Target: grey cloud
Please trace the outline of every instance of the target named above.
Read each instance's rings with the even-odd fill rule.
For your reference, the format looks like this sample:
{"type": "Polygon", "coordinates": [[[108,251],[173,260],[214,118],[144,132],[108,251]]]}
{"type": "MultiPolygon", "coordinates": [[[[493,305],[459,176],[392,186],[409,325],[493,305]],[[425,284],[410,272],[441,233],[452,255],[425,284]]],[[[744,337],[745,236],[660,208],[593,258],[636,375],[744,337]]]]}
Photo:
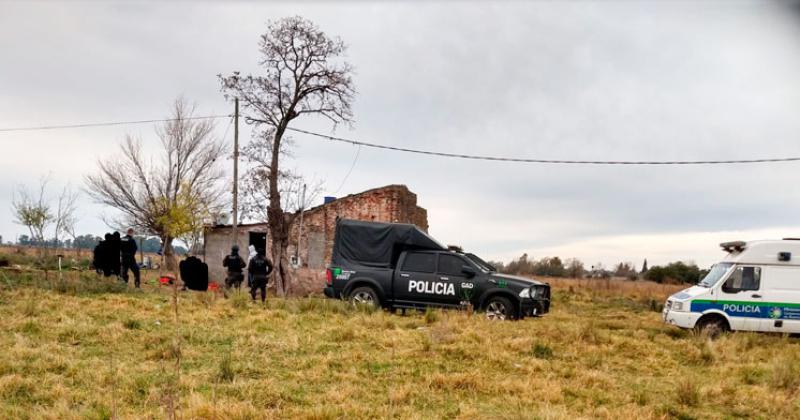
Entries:
{"type": "MultiPolygon", "coordinates": [[[[219,94],[216,73],[257,71],[256,41],[267,20],[291,14],[305,15],[350,44],[349,59],[356,67],[356,126],[338,128],[337,135],[405,147],[503,156],[590,159],[666,159],[737,158],[800,155],[795,139],[800,128],[796,113],[800,105],[798,30],[800,21],[779,3],[577,2],[306,3],[210,3],[4,4],[0,19],[0,110],[6,126],[58,121],[89,121],[162,117],[173,97],[182,94],[198,102],[203,113],[229,112],[230,107],[219,94]]],[[[490,255],[505,255],[520,249],[563,245],[603,236],[748,229],[793,225],[800,202],[792,164],[715,167],[593,167],[530,165],[462,161],[362,149],[356,166],[338,196],[389,183],[407,183],[429,210],[432,232],[446,242],[459,242],[490,255]]],[[[151,138],[152,127],[132,127],[123,129],[46,132],[0,137],[20,158],[3,157],[0,173],[10,183],[37,177],[45,167],[75,183],[129,131],[151,138]],[[64,151],[58,141],[81,145],[81,150],[64,151]]],[[[333,193],[348,171],[357,149],[296,134],[293,167],[326,179],[326,193],[333,193]]],[[[324,121],[306,120],[299,126],[329,133],[324,121]]],[[[20,231],[8,222],[0,222],[0,231],[20,231]]],[[[96,219],[86,229],[103,230],[96,219]]],[[[0,211],[8,206],[0,196],[0,211]]]]}

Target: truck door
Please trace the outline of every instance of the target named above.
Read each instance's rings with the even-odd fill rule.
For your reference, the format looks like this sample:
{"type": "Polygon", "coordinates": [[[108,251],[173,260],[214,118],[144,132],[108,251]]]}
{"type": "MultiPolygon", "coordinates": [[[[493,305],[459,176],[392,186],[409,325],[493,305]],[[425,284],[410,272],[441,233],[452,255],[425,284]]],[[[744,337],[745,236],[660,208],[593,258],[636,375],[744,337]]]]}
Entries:
{"type": "Polygon", "coordinates": [[[396,304],[421,306],[434,301],[435,294],[425,292],[432,290],[431,286],[436,280],[437,276],[435,272],[437,254],[433,252],[407,252],[396,272],[393,284],[393,290],[396,304]]]}
{"type": "Polygon", "coordinates": [[[730,327],[734,330],[759,331],[762,327],[762,318],[767,316],[768,308],[762,305],[765,300],[761,290],[761,267],[753,266],[737,266],[730,274],[720,289],[720,299],[717,303],[718,307],[728,315],[731,323],[730,327]]]}
{"type": "Polygon", "coordinates": [[[438,281],[448,285],[446,289],[447,293],[442,296],[442,302],[451,305],[459,305],[462,300],[471,300],[474,292],[474,282],[466,277],[461,269],[466,265],[472,266],[472,264],[467,262],[465,259],[458,255],[441,253],[438,258],[437,275],[438,281]]]}

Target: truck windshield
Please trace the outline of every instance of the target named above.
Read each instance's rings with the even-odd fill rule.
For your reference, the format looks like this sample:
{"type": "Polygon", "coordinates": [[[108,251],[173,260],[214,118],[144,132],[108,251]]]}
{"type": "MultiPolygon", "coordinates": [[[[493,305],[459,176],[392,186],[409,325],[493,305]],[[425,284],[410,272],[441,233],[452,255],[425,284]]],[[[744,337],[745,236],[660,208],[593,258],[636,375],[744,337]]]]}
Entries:
{"type": "Polygon", "coordinates": [[[476,255],[471,253],[466,253],[465,256],[466,256],[481,269],[487,272],[493,272],[497,271],[495,267],[486,262],[476,255]]]}
{"type": "Polygon", "coordinates": [[[707,287],[711,287],[719,281],[725,274],[733,264],[731,263],[719,263],[715,264],[703,280],[698,283],[698,286],[707,287]]]}

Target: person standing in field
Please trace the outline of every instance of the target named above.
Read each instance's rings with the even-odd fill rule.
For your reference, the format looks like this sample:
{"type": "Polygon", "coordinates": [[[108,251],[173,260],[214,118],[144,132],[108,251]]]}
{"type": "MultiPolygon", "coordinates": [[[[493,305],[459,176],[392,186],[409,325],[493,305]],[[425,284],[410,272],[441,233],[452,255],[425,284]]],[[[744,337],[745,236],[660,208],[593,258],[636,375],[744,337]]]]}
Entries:
{"type": "Polygon", "coordinates": [[[253,300],[255,301],[256,297],[256,293],[260,288],[262,304],[266,299],[266,289],[268,282],[268,278],[273,269],[273,263],[266,257],[264,248],[259,248],[256,256],[250,261],[250,265],[248,269],[251,279],[250,293],[253,300]]]}
{"type": "Polygon", "coordinates": [[[126,235],[120,239],[120,243],[121,263],[122,267],[121,276],[125,283],[128,284],[128,272],[129,268],[133,272],[135,287],[140,289],[140,272],[138,264],[136,261],[135,256],[138,249],[135,239],[133,238],[134,230],[135,229],[129,228],[126,235]]]}
{"type": "Polygon", "coordinates": [[[231,249],[231,254],[226,256],[223,261],[223,267],[227,267],[227,275],[225,284],[227,289],[234,287],[238,290],[241,286],[243,279],[243,270],[247,265],[239,254],[239,248],[237,245],[233,245],[231,249]]]}
{"type": "MultiPolygon", "coordinates": [[[[253,259],[257,254],[257,251],[255,246],[251,244],[248,248],[249,256],[248,260],[248,264],[250,264],[253,259]]],[[[252,288],[252,277],[253,276],[248,273],[248,285],[247,283],[248,288],[252,288]]]]}

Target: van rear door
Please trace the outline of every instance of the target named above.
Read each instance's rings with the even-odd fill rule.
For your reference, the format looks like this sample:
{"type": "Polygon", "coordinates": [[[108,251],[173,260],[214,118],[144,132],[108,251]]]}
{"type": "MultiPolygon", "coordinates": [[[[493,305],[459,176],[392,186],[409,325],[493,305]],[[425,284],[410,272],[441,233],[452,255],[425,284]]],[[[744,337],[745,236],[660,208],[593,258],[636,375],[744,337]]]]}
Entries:
{"type": "Polygon", "coordinates": [[[798,279],[800,275],[800,267],[782,266],[765,266],[762,271],[761,284],[761,292],[765,313],[761,320],[761,331],[767,331],[794,333],[800,333],[800,283],[798,279]]]}

